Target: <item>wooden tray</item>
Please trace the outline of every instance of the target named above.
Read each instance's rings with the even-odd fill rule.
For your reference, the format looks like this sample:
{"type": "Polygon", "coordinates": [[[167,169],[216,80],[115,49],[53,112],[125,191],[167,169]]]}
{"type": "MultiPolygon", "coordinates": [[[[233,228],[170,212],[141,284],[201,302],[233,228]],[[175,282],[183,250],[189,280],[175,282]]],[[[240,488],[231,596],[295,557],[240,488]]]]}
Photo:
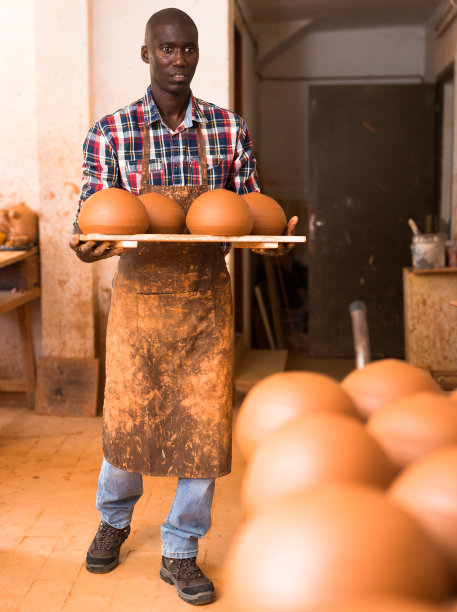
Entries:
{"type": "Polygon", "coordinates": [[[178,243],[223,242],[230,242],[235,248],[277,248],[279,243],[306,243],[306,236],[259,236],[255,235],[235,236],[218,236],[187,234],[145,234],[123,235],[110,235],[91,233],[93,234],[81,234],[79,238],[83,241],[95,240],[113,242],[114,246],[128,248],[137,248],[139,242],[174,242],[178,243]]]}

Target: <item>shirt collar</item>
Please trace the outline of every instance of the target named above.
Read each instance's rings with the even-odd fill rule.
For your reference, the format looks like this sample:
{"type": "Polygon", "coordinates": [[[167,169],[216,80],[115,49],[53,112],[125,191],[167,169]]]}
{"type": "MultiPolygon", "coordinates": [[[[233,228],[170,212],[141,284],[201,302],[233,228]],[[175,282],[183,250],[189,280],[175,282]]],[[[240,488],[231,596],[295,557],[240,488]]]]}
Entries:
{"type": "MultiPolygon", "coordinates": [[[[191,93],[183,124],[185,128],[191,127],[194,121],[205,123],[208,121],[200,107],[197,100],[191,93]]],[[[152,95],[151,86],[149,86],[144,97],[144,114],[145,124],[149,125],[157,121],[161,121],[161,117],[152,95]]]]}

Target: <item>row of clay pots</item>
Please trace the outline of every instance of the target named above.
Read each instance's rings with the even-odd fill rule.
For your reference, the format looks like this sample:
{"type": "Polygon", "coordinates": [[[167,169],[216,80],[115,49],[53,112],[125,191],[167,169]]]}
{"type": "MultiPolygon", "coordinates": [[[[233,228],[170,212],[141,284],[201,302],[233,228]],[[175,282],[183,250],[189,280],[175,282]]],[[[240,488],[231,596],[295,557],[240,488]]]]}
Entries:
{"type": "Polygon", "coordinates": [[[235,236],[251,234],[260,235],[282,235],[286,226],[285,213],[277,202],[268,196],[255,192],[241,196],[227,190],[219,189],[208,191],[197,197],[191,205],[186,216],[180,205],[172,198],[153,192],[138,196],[122,189],[111,188],[97,192],[88,198],[82,206],[78,221],[83,233],[122,234],[140,234],[145,232],[159,234],[176,234],[183,233],[185,224],[192,234],[235,236]]]}
{"type": "Polygon", "coordinates": [[[282,372],[260,381],[245,397],[236,421],[235,439],[247,464],[241,486],[241,502],[246,518],[230,548],[226,564],[228,610],[232,612],[377,612],[416,612],[448,609],[449,601],[457,592],[457,395],[444,393],[428,372],[399,360],[385,359],[353,371],[340,383],[324,375],[307,372],[282,372]]]}

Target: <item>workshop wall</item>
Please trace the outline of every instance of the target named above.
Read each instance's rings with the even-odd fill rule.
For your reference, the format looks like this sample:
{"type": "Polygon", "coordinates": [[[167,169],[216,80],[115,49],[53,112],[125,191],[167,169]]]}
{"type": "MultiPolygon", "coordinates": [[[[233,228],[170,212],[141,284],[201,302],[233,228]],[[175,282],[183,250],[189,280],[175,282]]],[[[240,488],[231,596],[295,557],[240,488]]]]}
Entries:
{"type": "MultiPolygon", "coordinates": [[[[428,25],[427,31],[426,69],[428,80],[435,80],[457,60],[457,8],[445,0],[434,13],[428,25]]],[[[452,161],[452,202],[451,225],[451,235],[453,240],[457,241],[457,98],[454,84],[454,99],[453,116],[451,120],[453,133],[452,144],[453,148],[452,161]]]]}
{"type": "MultiPolygon", "coordinates": [[[[260,85],[260,132],[259,159],[264,179],[264,191],[282,203],[289,217],[293,214],[299,214],[298,233],[308,234],[307,198],[309,193],[308,174],[308,110],[309,88],[314,84],[360,83],[419,82],[424,78],[426,38],[425,29],[421,27],[398,27],[345,30],[319,31],[310,25],[288,43],[280,46],[277,53],[270,54],[269,59],[261,68],[260,85]],[[271,126],[279,123],[281,127],[274,135],[275,145],[271,146],[271,126]]],[[[306,262],[306,248],[296,248],[296,256],[306,262]]]]}

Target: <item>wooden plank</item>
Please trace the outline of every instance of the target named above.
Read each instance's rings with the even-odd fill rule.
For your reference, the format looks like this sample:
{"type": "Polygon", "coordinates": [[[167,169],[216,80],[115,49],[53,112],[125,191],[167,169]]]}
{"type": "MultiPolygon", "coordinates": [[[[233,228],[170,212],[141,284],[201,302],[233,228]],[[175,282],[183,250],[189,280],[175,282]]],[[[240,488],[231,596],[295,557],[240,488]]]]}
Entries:
{"type": "Polygon", "coordinates": [[[4,379],[0,381],[0,392],[25,392],[27,389],[26,381],[24,380],[4,379]]]}
{"type": "Polygon", "coordinates": [[[453,267],[446,267],[442,268],[424,269],[412,268],[409,269],[415,274],[420,275],[447,274],[457,274],[457,268],[453,267]]]}
{"type": "Polygon", "coordinates": [[[234,385],[236,390],[242,392],[247,392],[258,382],[268,376],[284,370],[286,365],[288,350],[270,350],[252,349],[246,351],[235,370],[234,385]]]}
{"type": "Polygon", "coordinates": [[[118,242],[122,241],[157,242],[176,242],[180,243],[207,242],[229,242],[235,245],[243,245],[241,244],[255,245],[255,248],[263,248],[264,245],[279,243],[306,243],[306,236],[258,236],[254,235],[236,236],[219,236],[188,234],[157,234],[109,235],[93,233],[91,234],[80,234],[81,241],[87,241],[92,240],[97,241],[118,242]]]}
{"type": "Polygon", "coordinates": [[[31,249],[23,251],[18,251],[0,250],[0,268],[7,266],[15,262],[25,259],[38,252],[38,248],[36,247],[31,248],[31,249]]]}
{"type": "Polygon", "coordinates": [[[30,290],[21,292],[0,291],[0,315],[14,309],[39,297],[41,292],[40,288],[35,288],[30,290]]]}
{"type": "Polygon", "coordinates": [[[97,416],[97,398],[99,374],[99,359],[93,358],[77,358],[43,357],[39,359],[36,395],[35,412],[42,414],[49,414],[67,416],[97,416]]]}
{"type": "Polygon", "coordinates": [[[284,350],[285,346],[280,301],[278,295],[277,281],[274,264],[271,258],[268,257],[263,260],[266,274],[268,294],[269,298],[272,318],[276,341],[276,348],[284,350]]]}
{"type": "Polygon", "coordinates": [[[36,384],[35,355],[31,321],[28,303],[19,306],[17,312],[20,329],[22,348],[23,352],[25,379],[26,383],[27,403],[30,409],[34,409],[36,384]]]}

